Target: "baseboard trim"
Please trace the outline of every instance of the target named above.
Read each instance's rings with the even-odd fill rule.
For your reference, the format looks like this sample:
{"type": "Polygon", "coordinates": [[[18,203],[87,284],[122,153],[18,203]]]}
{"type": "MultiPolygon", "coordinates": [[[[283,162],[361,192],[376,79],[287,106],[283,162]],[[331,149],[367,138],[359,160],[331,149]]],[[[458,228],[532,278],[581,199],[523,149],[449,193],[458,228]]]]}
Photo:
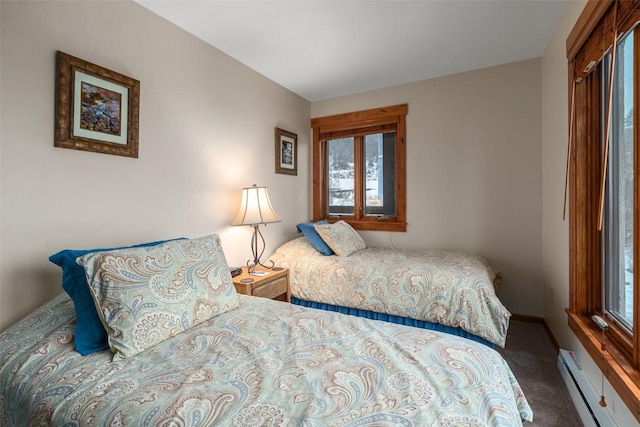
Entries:
{"type": "Polygon", "coordinates": [[[556,353],[559,353],[560,348],[559,344],[548,325],[544,318],[534,316],[517,314],[512,314],[511,319],[512,320],[531,323],[539,324],[543,325],[548,335],[549,336],[556,351],[556,353]]]}

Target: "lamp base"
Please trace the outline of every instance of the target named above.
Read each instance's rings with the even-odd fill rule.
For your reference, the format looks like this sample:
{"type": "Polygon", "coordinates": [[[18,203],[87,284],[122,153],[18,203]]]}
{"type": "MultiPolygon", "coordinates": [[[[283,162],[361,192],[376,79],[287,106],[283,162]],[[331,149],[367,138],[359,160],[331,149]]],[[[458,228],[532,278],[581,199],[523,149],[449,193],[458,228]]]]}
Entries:
{"type": "Polygon", "coordinates": [[[273,261],[268,261],[272,264],[269,266],[265,265],[258,260],[253,259],[255,260],[254,261],[248,260],[246,265],[247,265],[248,272],[250,273],[254,272],[257,267],[260,266],[266,269],[277,271],[281,270],[281,268],[275,267],[273,261]]]}
{"type": "Polygon", "coordinates": [[[265,248],[265,242],[264,238],[259,229],[259,225],[257,224],[252,226],[254,230],[251,243],[252,249],[253,261],[247,261],[247,268],[249,273],[253,273],[258,265],[266,269],[273,269],[275,265],[274,261],[269,260],[270,266],[264,265],[260,260],[260,259],[264,252],[265,248]],[[259,252],[258,243],[260,239],[262,244],[262,248],[259,252]]]}

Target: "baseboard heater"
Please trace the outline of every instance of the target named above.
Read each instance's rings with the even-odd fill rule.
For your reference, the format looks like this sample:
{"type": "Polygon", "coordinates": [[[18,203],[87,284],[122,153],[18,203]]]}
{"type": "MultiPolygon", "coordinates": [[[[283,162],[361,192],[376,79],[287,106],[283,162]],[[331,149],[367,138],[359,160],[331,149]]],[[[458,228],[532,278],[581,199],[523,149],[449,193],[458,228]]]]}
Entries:
{"type": "Polygon", "coordinates": [[[617,425],[606,410],[599,405],[600,397],[586,377],[583,371],[576,361],[575,356],[571,351],[560,349],[557,362],[558,368],[566,385],[573,402],[585,427],[615,427],[617,425]]]}

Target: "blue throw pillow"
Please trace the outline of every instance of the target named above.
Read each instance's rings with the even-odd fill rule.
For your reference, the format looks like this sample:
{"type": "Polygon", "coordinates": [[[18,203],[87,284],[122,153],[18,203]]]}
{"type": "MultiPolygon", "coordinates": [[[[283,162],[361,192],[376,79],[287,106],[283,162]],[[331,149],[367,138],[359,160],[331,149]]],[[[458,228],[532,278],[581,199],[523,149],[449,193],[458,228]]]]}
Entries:
{"type": "MultiPolygon", "coordinates": [[[[314,223],[303,223],[297,224],[297,228],[298,232],[302,232],[306,237],[309,242],[322,254],[326,256],[332,255],[335,253],[320,236],[314,228],[314,223]]],[[[321,220],[315,223],[316,224],[327,224],[327,220],[321,220]]]]}
{"type": "Polygon", "coordinates": [[[71,298],[74,304],[76,314],[75,349],[83,356],[109,348],[107,333],[96,310],[95,304],[90,292],[83,266],[76,263],[76,259],[84,254],[134,247],[141,247],[154,246],[166,242],[165,240],[124,247],[82,250],[66,249],[50,256],[48,260],[62,268],[62,287],[71,298]]]}

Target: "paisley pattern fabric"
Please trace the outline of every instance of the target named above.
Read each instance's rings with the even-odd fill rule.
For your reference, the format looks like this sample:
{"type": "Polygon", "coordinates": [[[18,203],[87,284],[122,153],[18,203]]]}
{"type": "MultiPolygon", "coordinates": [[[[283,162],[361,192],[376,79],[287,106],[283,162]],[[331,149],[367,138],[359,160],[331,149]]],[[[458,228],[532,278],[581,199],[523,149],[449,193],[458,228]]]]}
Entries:
{"type": "Polygon", "coordinates": [[[511,314],[502,304],[495,293],[493,282],[497,274],[483,258],[465,252],[455,251],[421,250],[403,250],[371,247],[356,252],[348,257],[322,256],[307,241],[304,236],[281,245],[271,258],[277,266],[290,268],[291,296],[302,300],[353,308],[430,322],[464,330],[500,347],[504,347],[511,314]]]}
{"type": "Polygon", "coordinates": [[[306,308],[272,300],[239,295],[239,308],[217,316],[160,343],[134,357],[113,361],[108,349],[82,357],[73,347],[74,309],[69,296],[61,295],[0,334],[0,426],[48,425],[63,426],[323,426],[521,426],[523,420],[532,421],[532,412],[522,390],[505,360],[495,351],[472,341],[436,332],[306,308]]]}
{"type": "Polygon", "coordinates": [[[151,247],[129,248],[113,251],[90,253],[78,258],[77,262],[85,267],[87,281],[108,334],[110,347],[115,354],[114,359],[130,357],[213,317],[237,307],[238,299],[218,235],[216,234],[196,239],[175,240],[151,247]]]}
{"type": "Polygon", "coordinates": [[[367,248],[366,243],[358,233],[346,222],[341,220],[331,224],[314,224],[315,229],[322,239],[338,256],[349,256],[358,251],[367,248]]]}

